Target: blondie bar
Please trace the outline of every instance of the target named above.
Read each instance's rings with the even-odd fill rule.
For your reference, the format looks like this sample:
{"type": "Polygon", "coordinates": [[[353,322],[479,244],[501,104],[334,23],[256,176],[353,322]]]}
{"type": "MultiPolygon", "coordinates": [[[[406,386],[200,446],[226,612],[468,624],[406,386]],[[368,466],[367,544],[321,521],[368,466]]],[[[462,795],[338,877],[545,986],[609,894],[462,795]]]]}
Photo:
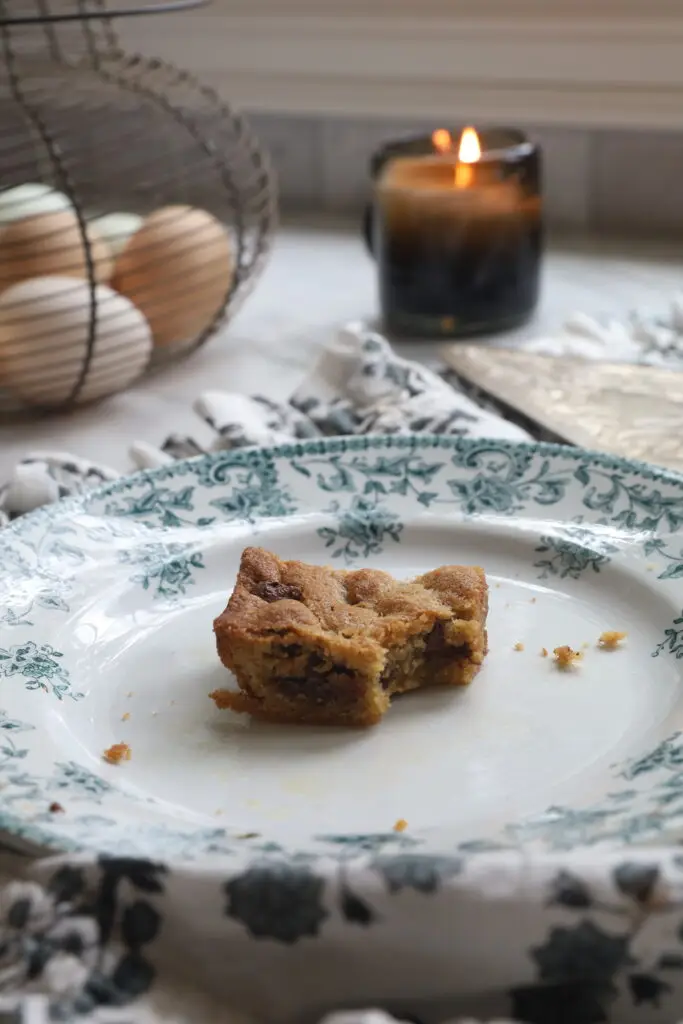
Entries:
{"type": "Polygon", "coordinates": [[[487,649],[486,619],[489,593],[482,568],[444,565],[409,582],[400,582],[385,572],[372,569],[346,571],[294,561],[283,561],[258,547],[244,550],[236,584],[225,611],[213,622],[218,653],[223,664],[235,674],[241,691],[218,690],[210,695],[218,706],[273,721],[362,727],[377,723],[388,709],[392,695],[429,686],[461,686],[470,683],[481,665],[487,649]]]}

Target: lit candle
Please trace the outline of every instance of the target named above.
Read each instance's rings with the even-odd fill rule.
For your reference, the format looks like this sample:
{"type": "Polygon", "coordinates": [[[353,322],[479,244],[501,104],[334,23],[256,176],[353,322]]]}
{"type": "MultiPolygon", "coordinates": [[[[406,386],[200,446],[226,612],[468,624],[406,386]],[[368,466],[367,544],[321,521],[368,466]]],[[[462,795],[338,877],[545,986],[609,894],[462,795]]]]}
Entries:
{"type": "Polygon", "coordinates": [[[387,328],[397,334],[455,336],[511,327],[529,317],[537,300],[542,241],[538,150],[525,140],[502,133],[483,133],[484,144],[474,128],[466,128],[457,141],[445,128],[432,133],[428,151],[415,152],[413,141],[407,155],[395,150],[380,169],[375,195],[376,245],[382,311],[387,328]],[[507,143],[494,148],[490,141],[507,143]]]}
{"type": "MultiPolygon", "coordinates": [[[[455,188],[466,188],[472,185],[474,178],[473,165],[481,160],[481,146],[476,132],[473,128],[469,127],[463,131],[458,153],[458,158],[455,169],[455,188]]],[[[448,149],[450,150],[450,136],[447,132],[449,139],[448,149]]]]}

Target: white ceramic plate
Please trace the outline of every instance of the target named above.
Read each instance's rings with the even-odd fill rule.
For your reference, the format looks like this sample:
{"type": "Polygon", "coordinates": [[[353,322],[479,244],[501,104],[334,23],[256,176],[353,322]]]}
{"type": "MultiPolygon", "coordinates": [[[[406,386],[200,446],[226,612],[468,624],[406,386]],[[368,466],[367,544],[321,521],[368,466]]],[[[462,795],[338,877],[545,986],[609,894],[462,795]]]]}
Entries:
{"type": "Polygon", "coordinates": [[[568,448],[402,437],[313,442],[279,449],[226,452],[128,478],[88,496],[28,516],[0,534],[0,708],[0,824],[11,834],[51,848],[108,850],[168,858],[245,857],[273,849],[312,856],[333,848],[363,849],[377,835],[432,852],[524,846],[563,849],[660,837],[683,824],[683,691],[683,545],[677,533],[683,518],[683,482],[675,475],[568,448]],[[258,543],[282,556],[327,564],[382,567],[403,579],[445,563],[483,564],[491,586],[490,653],[480,677],[463,692],[428,692],[402,698],[374,730],[356,731],[266,725],[216,709],[207,694],[230,680],[216,657],[211,622],[225,604],[245,545],[258,543]],[[540,651],[567,644],[584,652],[580,666],[566,673],[540,651]],[[117,767],[105,763],[101,753],[116,741],[129,743],[133,757],[117,767]],[[629,634],[622,648],[608,653],[595,645],[605,629],[629,634]],[[401,817],[409,826],[401,836],[391,831],[401,817]]]}

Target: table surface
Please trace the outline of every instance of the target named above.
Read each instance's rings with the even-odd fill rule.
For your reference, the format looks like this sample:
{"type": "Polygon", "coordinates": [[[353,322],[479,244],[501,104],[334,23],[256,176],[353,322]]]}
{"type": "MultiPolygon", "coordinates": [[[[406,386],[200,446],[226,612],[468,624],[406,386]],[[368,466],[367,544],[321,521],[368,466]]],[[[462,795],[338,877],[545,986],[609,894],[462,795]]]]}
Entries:
{"type": "MultiPolygon", "coordinates": [[[[146,378],[128,392],[67,415],[0,424],[0,482],[6,478],[15,462],[29,450],[68,451],[123,471],[132,468],[126,453],[134,439],[158,445],[171,433],[190,434],[203,443],[211,434],[192,411],[192,402],[203,390],[218,389],[285,398],[300,381],[322,346],[339,326],[351,320],[372,320],[378,312],[374,268],[362,245],[356,225],[320,222],[285,226],[280,231],[264,275],[238,315],[224,331],[193,356],[146,378]]],[[[683,253],[669,243],[617,242],[601,239],[574,239],[551,243],[546,264],[542,297],[536,318],[512,337],[540,337],[558,330],[569,315],[577,311],[622,319],[634,308],[645,307],[666,310],[675,291],[683,290],[683,253]]],[[[395,344],[401,355],[434,365],[442,343],[414,341],[395,344]]]]}

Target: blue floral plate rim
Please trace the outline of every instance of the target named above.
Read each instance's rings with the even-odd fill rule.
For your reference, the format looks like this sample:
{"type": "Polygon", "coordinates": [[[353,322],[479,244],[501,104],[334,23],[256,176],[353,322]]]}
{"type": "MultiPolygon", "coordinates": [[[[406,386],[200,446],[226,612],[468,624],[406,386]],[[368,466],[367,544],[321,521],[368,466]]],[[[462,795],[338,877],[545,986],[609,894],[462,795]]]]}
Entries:
{"type": "MultiPolygon", "coordinates": [[[[263,448],[252,448],[212,453],[134,474],[105,485],[84,496],[67,500],[34,512],[9,525],[0,536],[0,550],[9,550],[15,540],[76,513],[99,514],[97,504],[158,484],[192,475],[198,479],[203,474],[208,478],[217,468],[229,471],[254,465],[276,465],[278,461],[382,452],[417,455],[430,452],[445,452],[457,457],[463,470],[477,468],[477,460],[486,453],[525,460],[557,460],[575,466],[572,483],[587,488],[591,483],[581,479],[581,466],[634,477],[639,482],[660,484],[680,493],[683,510],[683,477],[671,471],[614,456],[561,445],[537,443],[521,444],[487,439],[467,440],[445,436],[400,435],[325,439],[263,448]]],[[[413,850],[423,842],[417,836],[380,833],[355,836],[323,836],[317,855],[322,857],[343,849],[346,858],[351,847],[360,853],[372,850],[413,850]]],[[[53,823],[31,823],[4,806],[0,815],[0,826],[13,836],[46,849],[79,850],[87,848],[83,841],[61,834],[56,845],[53,823]]],[[[662,785],[670,783],[672,769],[678,765],[677,736],[664,740],[660,749],[651,752],[652,770],[637,765],[631,769],[633,780],[650,770],[670,772],[662,785]]],[[[202,838],[207,853],[232,856],[235,840],[226,829],[218,828],[205,831],[202,838]]],[[[514,849],[516,844],[474,840],[459,845],[458,854],[514,849]]],[[[244,838],[238,846],[249,857],[264,855],[263,845],[244,838]]],[[[664,639],[660,653],[679,658],[678,648],[664,639]]],[[[172,532],[173,527],[157,523],[157,528],[172,532]]],[[[632,838],[653,837],[646,830],[632,838]]],[[[656,527],[649,530],[655,540],[660,540],[656,527]]],[[[106,512],[104,518],[108,521],[119,513],[106,512]]],[[[186,846],[189,838],[186,834],[180,844],[186,846]]],[[[676,535],[678,524],[668,534],[676,535]]],[[[222,480],[217,486],[229,488],[222,480]]],[[[584,819],[579,829],[588,827],[584,819]]],[[[673,570],[668,578],[676,580],[673,570]]],[[[638,526],[633,532],[644,531],[638,526]]]]}

